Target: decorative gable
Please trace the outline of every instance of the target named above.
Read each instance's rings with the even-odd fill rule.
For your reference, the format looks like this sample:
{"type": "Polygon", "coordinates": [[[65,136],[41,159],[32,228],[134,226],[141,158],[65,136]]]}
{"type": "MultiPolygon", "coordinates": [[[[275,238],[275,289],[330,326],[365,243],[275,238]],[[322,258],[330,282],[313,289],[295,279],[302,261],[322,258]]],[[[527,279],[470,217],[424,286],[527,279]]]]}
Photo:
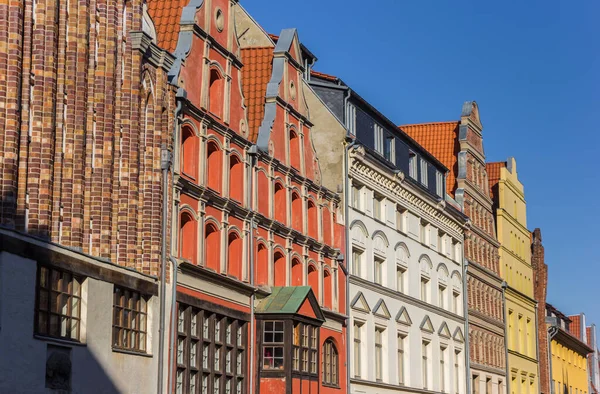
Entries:
{"type": "Polygon", "coordinates": [[[373,312],[374,315],[388,319],[392,316],[391,315],[383,299],[380,299],[375,306],[373,312]]]}
{"type": "Polygon", "coordinates": [[[425,316],[425,317],[420,326],[420,329],[423,331],[430,333],[434,333],[434,328],[429,316],[425,316]]]}
{"type": "Polygon", "coordinates": [[[438,331],[438,335],[444,338],[450,339],[451,338],[451,334],[449,330],[448,326],[446,322],[443,322],[438,331]]]}
{"type": "Polygon", "coordinates": [[[351,307],[356,310],[359,310],[367,313],[371,312],[371,310],[362,292],[358,292],[356,296],[354,298],[351,303],[351,307]]]}
{"type": "Polygon", "coordinates": [[[454,333],[453,338],[456,341],[462,343],[464,343],[464,336],[462,331],[459,326],[457,328],[454,333]]]}
{"type": "Polygon", "coordinates": [[[409,326],[413,325],[412,324],[412,320],[411,320],[406,308],[403,306],[400,310],[396,316],[396,322],[409,326]]]}

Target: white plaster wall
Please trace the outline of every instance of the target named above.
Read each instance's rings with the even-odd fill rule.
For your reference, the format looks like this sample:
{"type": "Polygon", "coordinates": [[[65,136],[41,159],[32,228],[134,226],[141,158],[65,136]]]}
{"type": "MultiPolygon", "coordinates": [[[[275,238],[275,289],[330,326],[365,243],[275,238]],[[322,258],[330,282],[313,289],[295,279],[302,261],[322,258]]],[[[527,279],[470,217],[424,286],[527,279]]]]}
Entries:
{"type": "Polygon", "coordinates": [[[34,338],[34,318],[36,275],[36,262],[5,252],[0,252],[0,372],[0,393],[35,393],[56,392],[45,388],[47,345],[61,346],[71,349],[72,373],[72,393],[156,393],[158,320],[158,297],[153,297],[148,304],[148,333],[150,337],[148,356],[135,355],[116,352],[112,350],[112,312],[113,284],[89,278],[85,279],[82,291],[82,335],[85,331],[84,344],[74,344],[69,342],[34,338]]]}

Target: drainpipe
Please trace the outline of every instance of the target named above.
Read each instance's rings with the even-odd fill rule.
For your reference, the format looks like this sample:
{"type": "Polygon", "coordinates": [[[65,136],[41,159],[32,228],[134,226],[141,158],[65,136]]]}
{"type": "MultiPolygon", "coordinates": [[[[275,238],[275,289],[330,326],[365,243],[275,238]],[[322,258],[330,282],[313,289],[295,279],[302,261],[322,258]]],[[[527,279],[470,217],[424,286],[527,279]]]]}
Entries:
{"type": "MultiPolygon", "coordinates": [[[[539,347],[539,341],[537,341],[537,335],[539,327],[538,322],[538,306],[539,304],[536,300],[535,307],[535,321],[536,343],[536,355],[537,365],[538,387],[538,393],[541,393],[540,375],[541,371],[540,368],[539,347]]],[[[548,394],[550,393],[545,393],[548,394]]]]}
{"type": "MultiPolygon", "coordinates": [[[[348,89],[344,99],[345,122],[347,135],[344,148],[344,209],[345,231],[345,241],[346,263],[351,255],[350,244],[350,237],[348,229],[349,225],[349,204],[350,200],[349,193],[349,152],[356,142],[355,138],[349,142],[349,138],[347,126],[347,110],[348,100],[351,94],[351,89],[348,89]]],[[[350,367],[350,345],[351,341],[350,330],[350,275],[349,270],[346,270],[346,312],[348,316],[348,323],[346,335],[346,365],[350,367]]],[[[350,378],[351,370],[350,368],[346,368],[347,393],[350,393],[350,378]]]]}
{"type": "Polygon", "coordinates": [[[548,382],[550,389],[550,393],[555,394],[555,389],[552,383],[552,363],[551,346],[551,342],[553,338],[557,335],[559,330],[558,323],[558,319],[554,317],[551,318],[547,318],[547,322],[551,324],[547,329],[548,335],[548,345],[547,343],[548,351],[548,356],[549,374],[548,378],[549,382],[548,382]]]}
{"type": "Polygon", "coordinates": [[[504,345],[505,351],[505,355],[506,377],[506,381],[507,393],[511,393],[510,388],[511,380],[509,375],[508,360],[508,344],[507,323],[506,325],[507,320],[506,297],[506,290],[508,286],[507,282],[503,280],[502,285],[502,297],[503,305],[502,305],[504,320],[504,329],[505,347],[504,345]]]}
{"type": "MultiPolygon", "coordinates": [[[[175,344],[177,325],[176,327],[177,322],[176,305],[177,307],[176,298],[176,289],[178,269],[178,264],[176,259],[171,255],[169,259],[171,262],[173,267],[172,286],[171,314],[170,344],[169,355],[169,362],[173,362],[176,343],[175,344]]],[[[173,385],[173,369],[171,365],[169,365],[168,372],[168,388],[167,392],[171,392],[173,385]]]]}
{"type": "MultiPolygon", "coordinates": [[[[255,350],[254,346],[255,342],[255,318],[254,314],[255,292],[253,288],[250,301],[250,340],[249,344],[250,356],[250,368],[249,385],[251,394],[255,391],[254,388],[255,350]]],[[[248,149],[248,154],[250,157],[250,172],[248,189],[250,190],[250,210],[254,213],[254,198],[256,194],[254,190],[254,168],[256,164],[257,146],[253,145],[248,149]]],[[[254,274],[254,232],[255,228],[254,215],[253,213],[250,220],[249,258],[250,284],[254,287],[255,283],[254,274]]]]}
{"type": "MultiPolygon", "coordinates": [[[[472,392],[471,384],[470,361],[470,344],[469,325],[468,312],[469,308],[468,303],[468,290],[467,292],[468,285],[467,278],[469,262],[466,258],[464,258],[463,269],[463,314],[465,318],[465,360],[466,386],[467,394],[472,392]]],[[[464,241],[463,243],[463,252],[464,250],[464,241]]]]}

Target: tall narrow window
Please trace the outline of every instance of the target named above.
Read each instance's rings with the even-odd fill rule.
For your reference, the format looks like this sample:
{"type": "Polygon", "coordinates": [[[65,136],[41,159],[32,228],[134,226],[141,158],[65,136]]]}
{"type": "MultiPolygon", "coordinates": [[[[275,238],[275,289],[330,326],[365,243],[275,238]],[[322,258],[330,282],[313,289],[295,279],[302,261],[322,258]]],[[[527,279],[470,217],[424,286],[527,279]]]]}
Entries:
{"type": "Polygon", "coordinates": [[[346,108],[347,109],[346,116],[346,125],[348,128],[348,132],[352,135],[356,135],[356,109],[354,105],[350,104],[348,104],[346,108]]]}
{"type": "Polygon", "coordinates": [[[362,348],[361,340],[361,336],[362,324],[354,322],[353,330],[354,338],[353,342],[354,364],[353,362],[354,368],[354,376],[358,378],[362,377],[361,376],[361,346],[362,348]]]}
{"type": "Polygon", "coordinates": [[[352,258],[352,274],[360,277],[362,274],[362,259],[363,253],[357,249],[353,249],[352,258]]]}
{"type": "Polygon", "coordinates": [[[383,129],[380,125],[376,124],[374,126],[374,147],[377,152],[381,155],[383,156],[384,154],[384,140],[383,129]]]}
{"type": "Polygon", "coordinates": [[[308,269],[308,284],[312,289],[317,299],[321,299],[319,297],[319,275],[317,270],[314,265],[310,265],[308,269]]]}
{"type": "MultiPolygon", "coordinates": [[[[455,351],[454,354],[454,377],[455,393],[458,394],[460,393],[460,381],[461,377],[460,370],[460,351],[455,351]]],[[[501,390],[499,393],[502,394],[501,390]]]]}
{"type": "Polygon", "coordinates": [[[446,360],[445,362],[446,354],[446,348],[444,347],[440,347],[440,355],[439,353],[440,361],[440,374],[439,378],[440,386],[440,391],[443,393],[447,392],[446,391],[446,360]]]}
{"type": "Polygon", "coordinates": [[[188,127],[184,127],[182,130],[182,144],[180,166],[183,173],[193,179],[197,179],[197,147],[196,143],[197,139],[193,131],[188,127]]]}
{"type": "Polygon", "coordinates": [[[405,385],[405,342],[406,336],[402,334],[398,334],[397,339],[398,354],[397,355],[398,361],[397,359],[398,369],[398,381],[399,385],[405,385]]]}
{"type": "Polygon", "coordinates": [[[355,184],[353,184],[352,187],[352,207],[358,210],[362,210],[362,195],[361,197],[362,191],[362,187],[355,184]]]}
{"type": "Polygon", "coordinates": [[[444,197],[444,177],[442,173],[436,170],[436,194],[441,197],[444,197]]]}
{"type": "Polygon", "coordinates": [[[213,223],[208,223],[205,228],[205,266],[212,269],[217,272],[220,272],[220,259],[221,255],[220,246],[220,232],[217,228],[213,223]]]}
{"type": "Polygon", "coordinates": [[[426,221],[422,220],[421,219],[420,226],[420,242],[426,245],[430,244],[429,243],[429,225],[426,221]]]}
{"type": "Polygon", "coordinates": [[[295,257],[292,261],[291,284],[293,286],[302,286],[304,278],[303,277],[303,264],[296,258],[295,257]]]}
{"type": "Polygon", "coordinates": [[[425,160],[421,159],[420,164],[421,182],[426,188],[428,185],[428,164],[425,160]]]}
{"type": "Polygon", "coordinates": [[[426,277],[421,277],[421,300],[425,302],[429,302],[429,281],[426,277]]]}
{"type": "Polygon", "coordinates": [[[406,270],[405,268],[398,266],[396,268],[396,275],[397,291],[403,293],[405,293],[406,270]]]}
{"type": "Polygon", "coordinates": [[[385,220],[385,214],[384,216],[385,210],[384,197],[380,195],[376,194],[374,194],[373,203],[373,217],[378,220],[383,221],[385,220]]]}
{"type": "Polygon", "coordinates": [[[337,350],[332,340],[326,340],[323,345],[322,358],[322,381],[325,385],[336,386],[338,385],[338,355],[337,350]]]}
{"type": "Polygon", "coordinates": [[[383,337],[385,329],[380,327],[375,327],[375,363],[376,381],[382,381],[383,373],[382,368],[383,370],[383,337]]]}
{"type": "Polygon", "coordinates": [[[228,239],[228,261],[227,272],[231,275],[241,280],[242,278],[242,264],[243,242],[239,235],[234,232],[230,232],[228,239]]]}
{"type": "Polygon", "coordinates": [[[446,307],[446,287],[441,285],[439,285],[438,288],[438,305],[440,308],[445,309],[446,307]]]}
{"type": "Polygon", "coordinates": [[[417,157],[415,153],[411,152],[409,152],[409,176],[414,179],[416,180],[418,179],[417,164],[417,157]]]}
{"type": "Polygon", "coordinates": [[[300,139],[294,130],[289,130],[289,148],[290,162],[290,166],[298,170],[302,169],[301,168],[300,159],[301,159],[300,154],[300,139]]]}
{"type": "Polygon", "coordinates": [[[147,297],[144,296],[137,292],[126,289],[122,289],[115,286],[113,296],[113,347],[116,348],[141,352],[146,352],[147,330],[147,297]]]}
{"type": "Polygon", "coordinates": [[[275,220],[282,223],[286,223],[286,213],[287,209],[286,204],[286,195],[284,186],[281,183],[277,182],[274,189],[274,216],[275,220]]]}
{"type": "Polygon", "coordinates": [[[224,86],[223,79],[217,70],[213,69],[210,71],[209,92],[209,103],[208,107],[210,112],[218,117],[222,117],[222,112],[224,100],[224,86]]]}
{"type": "Polygon", "coordinates": [[[217,144],[211,141],[207,145],[207,152],[206,175],[206,183],[207,187],[219,192],[221,191],[221,175],[222,171],[221,152],[217,144]]]}
{"type": "Polygon", "coordinates": [[[374,279],[375,283],[382,285],[383,283],[384,270],[385,260],[381,258],[375,256],[374,261],[374,279]]]}
{"type": "Polygon", "coordinates": [[[406,233],[407,231],[407,210],[399,206],[398,206],[396,210],[396,229],[401,232],[406,233]]]}
{"type": "Polygon", "coordinates": [[[269,284],[269,278],[268,274],[269,272],[268,268],[269,260],[268,252],[267,248],[264,244],[260,243],[257,248],[255,277],[257,285],[265,285],[269,284]]]}
{"type": "Polygon", "coordinates": [[[274,254],[273,272],[274,270],[274,286],[286,286],[286,261],[285,256],[279,251],[274,254]]]}
{"type": "Polygon", "coordinates": [[[314,239],[318,239],[318,210],[314,202],[309,199],[307,204],[308,218],[308,235],[314,239]]]}
{"type": "Polygon", "coordinates": [[[385,146],[384,147],[384,155],[386,159],[390,162],[395,164],[395,140],[393,136],[386,136],[385,140],[384,141],[385,146]]]}
{"type": "Polygon", "coordinates": [[[428,354],[429,342],[423,340],[422,345],[422,374],[423,388],[426,389],[428,388],[429,374],[430,376],[429,369],[429,359],[428,354]]]}
{"type": "Polygon", "coordinates": [[[230,198],[237,201],[241,203],[243,202],[244,189],[244,166],[238,156],[234,155],[230,155],[229,165],[230,171],[230,181],[229,185],[230,189],[230,198]]]}
{"type": "Polygon", "coordinates": [[[302,199],[299,194],[294,192],[292,195],[292,227],[299,232],[303,232],[303,218],[302,199]]]}
{"type": "Polygon", "coordinates": [[[329,309],[333,309],[333,305],[332,298],[333,300],[332,287],[332,275],[328,270],[324,270],[323,277],[323,303],[324,307],[329,309]]]}
{"type": "Polygon", "coordinates": [[[196,264],[196,247],[197,243],[196,234],[197,223],[189,213],[185,212],[181,214],[180,221],[179,243],[180,257],[196,264]]]}
{"type": "Polygon", "coordinates": [[[460,312],[460,294],[457,292],[453,291],[453,307],[452,311],[457,314],[461,313],[460,312]]]}

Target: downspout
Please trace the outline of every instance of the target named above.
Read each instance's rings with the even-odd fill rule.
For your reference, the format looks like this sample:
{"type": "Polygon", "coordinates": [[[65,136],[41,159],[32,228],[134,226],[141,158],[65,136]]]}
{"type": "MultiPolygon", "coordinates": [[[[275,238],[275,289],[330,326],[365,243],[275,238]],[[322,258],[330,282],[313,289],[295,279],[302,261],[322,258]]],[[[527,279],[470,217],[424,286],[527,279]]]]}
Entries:
{"type": "MultiPolygon", "coordinates": [[[[161,314],[159,340],[159,358],[158,389],[157,393],[161,394],[163,390],[164,358],[164,339],[165,335],[164,331],[165,323],[165,299],[164,295],[166,290],[166,263],[167,231],[168,211],[166,202],[168,199],[168,183],[167,172],[170,166],[172,179],[174,179],[174,165],[172,165],[173,158],[170,152],[164,146],[161,152],[161,168],[163,171],[164,182],[163,199],[163,214],[162,239],[161,296],[161,301],[160,310],[161,314]],[[163,165],[163,156],[168,155],[168,162],[166,170],[163,165]]],[[[172,289],[171,312],[172,325],[170,336],[169,362],[173,361],[174,345],[174,340],[175,336],[174,329],[176,301],[177,272],[178,266],[176,260],[169,254],[169,258],[173,265],[172,289]]],[[[181,100],[177,100],[177,105],[174,114],[174,120],[172,136],[174,150],[177,143],[178,117],[182,108],[182,104],[181,100]]],[[[172,381],[173,369],[169,364],[168,371],[168,382],[167,393],[172,392],[172,381]]],[[[182,97],[186,96],[185,90],[180,88],[177,92],[176,99],[182,97]]]]}
{"type": "Polygon", "coordinates": [[[541,393],[540,374],[541,373],[540,366],[539,339],[538,341],[537,333],[539,332],[538,315],[538,303],[536,300],[535,307],[535,321],[536,343],[536,347],[535,345],[536,351],[537,368],[538,384],[538,394],[541,393]]]}
{"type": "MultiPolygon", "coordinates": [[[[250,392],[254,394],[254,373],[255,357],[254,353],[255,335],[255,318],[254,313],[255,291],[253,288],[250,301],[250,331],[249,354],[250,354],[249,383],[250,392]]],[[[256,164],[257,146],[253,144],[248,151],[250,158],[250,168],[249,185],[248,189],[250,190],[250,211],[254,212],[254,200],[255,194],[254,187],[254,168],[256,164]]],[[[254,214],[251,214],[250,222],[249,257],[250,283],[254,289],[255,282],[254,275],[254,228],[255,230],[254,214]]]]}
{"type": "Polygon", "coordinates": [[[558,333],[559,329],[557,325],[556,324],[558,323],[554,323],[547,329],[548,335],[548,356],[549,374],[548,378],[549,382],[548,382],[550,389],[550,393],[553,394],[555,393],[554,386],[552,383],[552,361],[551,346],[551,342],[554,337],[558,333]]]}
{"type": "Polygon", "coordinates": [[[502,305],[504,320],[503,329],[504,327],[504,339],[505,357],[506,383],[507,393],[511,393],[510,388],[511,380],[509,375],[508,358],[508,343],[507,324],[507,320],[506,297],[506,290],[508,286],[507,282],[503,280],[502,285],[502,299],[503,305],[502,305]]]}
{"type": "MultiPolygon", "coordinates": [[[[348,118],[347,120],[348,113],[347,108],[349,98],[351,94],[351,89],[348,88],[347,92],[344,98],[344,120],[347,134],[344,149],[344,210],[345,232],[345,247],[346,265],[351,254],[350,245],[350,237],[348,229],[349,225],[349,150],[353,147],[356,142],[356,138],[349,142],[348,141],[349,137],[348,132],[348,118]]],[[[347,392],[350,393],[350,379],[351,369],[349,368],[350,364],[350,345],[351,341],[350,330],[350,271],[347,269],[346,280],[346,312],[348,316],[348,323],[346,333],[346,374],[347,392]]]]}
{"type": "MultiPolygon", "coordinates": [[[[174,361],[175,344],[177,325],[176,327],[177,321],[176,310],[177,306],[176,299],[176,289],[178,269],[178,264],[176,259],[172,256],[169,257],[173,267],[172,285],[171,320],[170,340],[169,359],[169,363],[174,361]]],[[[169,365],[168,372],[168,388],[167,392],[171,392],[172,388],[173,380],[173,368],[169,365]]]]}
{"type": "MultiPolygon", "coordinates": [[[[466,389],[468,394],[472,392],[471,384],[470,359],[470,342],[469,325],[468,312],[469,308],[468,303],[468,283],[467,279],[469,262],[466,258],[464,258],[463,269],[463,314],[465,318],[465,361],[466,389]]],[[[464,250],[464,241],[463,243],[463,252],[464,250]]]]}

